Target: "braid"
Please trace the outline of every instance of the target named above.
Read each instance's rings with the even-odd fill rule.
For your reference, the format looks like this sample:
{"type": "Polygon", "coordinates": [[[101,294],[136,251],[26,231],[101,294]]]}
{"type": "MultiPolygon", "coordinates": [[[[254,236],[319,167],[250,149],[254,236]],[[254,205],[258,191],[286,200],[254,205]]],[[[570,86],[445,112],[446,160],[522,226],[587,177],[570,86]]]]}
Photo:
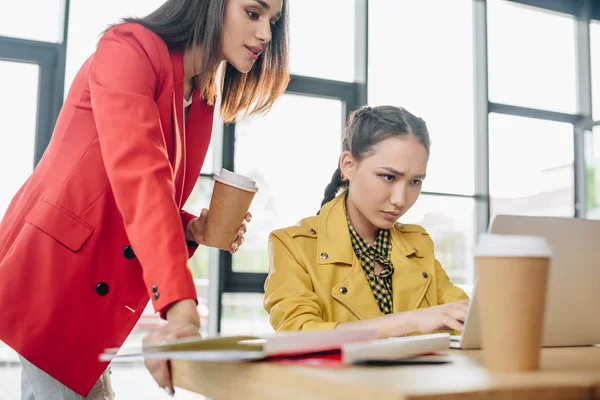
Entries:
{"type": "Polygon", "coordinates": [[[321,207],[327,203],[335,198],[339,189],[343,187],[347,186],[348,182],[347,180],[342,180],[341,173],[339,166],[334,172],[331,181],[327,186],[324,192],[324,198],[321,204],[321,207]]]}
{"type": "Polygon", "coordinates": [[[362,106],[362,107],[356,110],[353,114],[353,120],[358,120],[366,118],[377,118],[378,116],[375,110],[369,106],[362,106]]]}

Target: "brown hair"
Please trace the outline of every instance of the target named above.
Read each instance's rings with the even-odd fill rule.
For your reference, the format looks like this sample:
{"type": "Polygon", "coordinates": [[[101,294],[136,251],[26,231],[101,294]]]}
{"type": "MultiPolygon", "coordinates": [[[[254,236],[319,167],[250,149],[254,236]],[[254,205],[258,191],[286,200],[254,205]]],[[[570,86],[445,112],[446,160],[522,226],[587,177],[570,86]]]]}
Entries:
{"type": "Polygon", "coordinates": [[[214,104],[216,93],[216,72],[222,67],[222,83],[221,118],[226,122],[234,122],[239,114],[251,115],[268,111],[276,100],[285,90],[289,82],[288,57],[288,0],[284,0],[280,18],[272,28],[272,40],[248,74],[241,73],[229,64],[219,67],[217,58],[220,50],[223,21],[227,0],[167,0],[164,4],[150,14],[142,18],[126,18],[122,21],[141,24],[162,38],[169,48],[185,50],[195,48],[203,44],[202,65],[198,72],[196,85],[200,96],[209,104],[214,104]]]}
{"type": "MultiPolygon", "coordinates": [[[[344,131],[342,146],[342,151],[349,151],[356,160],[360,161],[369,155],[375,145],[388,138],[411,135],[418,139],[425,148],[428,154],[430,150],[430,139],[428,130],[424,120],[412,114],[404,108],[386,105],[375,107],[364,106],[351,113],[344,131]]],[[[338,166],[324,192],[324,197],[321,206],[334,199],[340,188],[348,187],[348,180],[342,180],[340,167],[338,166]]]]}

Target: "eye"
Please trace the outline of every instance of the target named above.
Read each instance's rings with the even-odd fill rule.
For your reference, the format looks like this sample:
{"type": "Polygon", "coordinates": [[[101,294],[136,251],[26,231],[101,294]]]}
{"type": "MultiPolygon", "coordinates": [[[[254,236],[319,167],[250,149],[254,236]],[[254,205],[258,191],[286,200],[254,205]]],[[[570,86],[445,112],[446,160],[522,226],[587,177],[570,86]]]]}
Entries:
{"type": "Polygon", "coordinates": [[[395,176],[394,175],[386,174],[380,174],[379,176],[386,181],[391,182],[393,182],[395,180],[395,176]]]}
{"type": "Polygon", "coordinates": [[[248,15],[251,20],[257,20],[259,18],[259,14],[256,12],[250,10],[246,10],[246,11],[248,15]]]}
{"type": "Polygon", "coordinates": [[[421,186],[423,181],[419,179],[416,179],[411,181],[411,185],[417,186],[421,186]]]}

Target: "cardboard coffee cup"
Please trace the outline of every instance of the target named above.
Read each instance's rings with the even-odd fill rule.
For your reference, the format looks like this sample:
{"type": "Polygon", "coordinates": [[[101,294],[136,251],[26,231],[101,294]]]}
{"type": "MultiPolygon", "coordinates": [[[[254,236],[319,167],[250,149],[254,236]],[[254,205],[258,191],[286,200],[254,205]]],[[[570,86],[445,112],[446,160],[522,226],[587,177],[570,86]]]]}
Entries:
{"type": "Polygon", "coordinates": [[[238,230],[242,224],[252,201],[258,189],[255,181],[243,176],[224,169],[214,176],[214,186],[207,218],[207,223],[204,235],[204,241],[208,246],[226,250],[230,250],[232,243],[236,240],[238,230]]]}
{"type": "Polygon", "coordinates": [[[476,300],[480,311],[481,335],[484,364],[489,370],[499,372],[529,371],[539,369],[540,350],[543,331],[548,272],[552,253],[550,247],[545,238],[537,236],[482,234],[475,251],[477,278],[476,300]]]}

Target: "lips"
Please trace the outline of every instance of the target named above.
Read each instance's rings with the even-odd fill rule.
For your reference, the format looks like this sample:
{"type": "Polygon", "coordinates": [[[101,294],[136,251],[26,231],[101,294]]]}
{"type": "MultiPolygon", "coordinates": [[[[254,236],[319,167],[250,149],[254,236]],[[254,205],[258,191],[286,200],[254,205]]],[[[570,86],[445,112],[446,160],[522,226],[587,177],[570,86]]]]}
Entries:
{"type": "Polygon", "coordinates": [[[399,218],[400,217],[400,213],[390,212],[382,211],[383,214],[385,219],[391,220],[395,220],[399,218]]]}
{"type": "Polygon", "coordinates": [[[249,50],[258,55],[260,55],[262,52],[263,51],[261,47],[251,46],[246,46],[249,50]]]}
{"type": "Polygon", "coordinates": [[[262,49],[260,47],[250,46],[243,46],[248,50],[248,54],[252,59],[256,60],[261,53],[262,53],[262,49]]]}

